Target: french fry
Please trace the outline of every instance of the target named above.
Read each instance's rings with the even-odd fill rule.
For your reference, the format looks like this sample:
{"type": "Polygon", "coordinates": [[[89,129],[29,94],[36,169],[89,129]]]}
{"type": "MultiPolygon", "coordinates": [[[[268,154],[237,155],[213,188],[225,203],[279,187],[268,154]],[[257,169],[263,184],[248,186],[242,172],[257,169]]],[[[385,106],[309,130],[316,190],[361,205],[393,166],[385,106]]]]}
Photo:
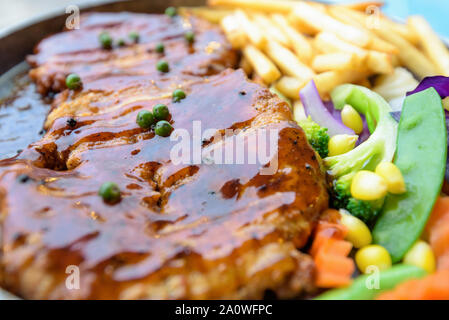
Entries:
{"type": "Polygon", "coordinates": [[[316,29],[302,22],[301,20],[297,19],[293,12],[291,12],[291,13],[287,15],[287,19],[290,25],[294,27],[297,31],[304,35],[312,36],[316,35],[316,29]]]}
{"type": "Polygon", "coordinates": [[[279,14],[273,14],[271,17],[272,19],[282,31],[289,39],[292,47],[296,54],[302,62],[307,63],[311,60],[313,54],[313,50],[311,45],[307,39],[300,33],[295,29],[289,25],[288,20],[283,15],[279,14]]]}
{"type": "Polygon", "coordinates": [[[435,65],[440,75],[449,76],[449,51],[445,45],[434,31],[427,21],[423,18],[419,16],[413,16],[409,18],[408,22],[410,26],[418,36],[422,47],[427,55],[435,65]]]}
{"type": "Polygon", "coordinates": [[[244,47],[248,43],[248,39],[247,35],[243,32],[237,19],[234,15],[228,15],[222,19],[220,25],[228,40],[234,49],[240,49],[244,47]]]}
{"type": "Polygon", "coordinates": [[[392,21],[386,17],[379,13],[379,14],[373,16],[354,10],[352,10],[343,6],[340,6],[341,10],[344,10],[345,14],[350,17],[361,25],[378,34],[378,30],[380,29],[393,31],[396,35],[398,35],[409,42],[414,45],[418,44],[418,37],[407,26],[392,21]]]}
{"type": "Polygon", "coordinates": [[[376,36],[373,36],[372,41],[368,47],[367,49],[369,49],[393,55],[398,55],[399,51],[397,47],[391,44],[376,36]]]}
{"type": "Polygon", "coordinates": [[[262,14],[256,13],[252,15],[252,17],[255,23],[264,31],[267,36],[273,40],[277,41],[283,45],[286,46],[290,46],[290,41],[289,39],[284,33],[277,25],[278,24],[273,23],[271,19],[264,15],[262,14]]]}
{"type": "Polygon", "coordinates": [[[307,115],[306,115],[304,107],[301,101],[300,100],[296,100],[293,104],[293,116],[294,120],[298,123],[299,122],[307,119],[307,115]]]}
{"type": "Polygon", "coordinates": [[[241,10],[237,10],[235,13],[235,16],[241,27],[253,45],[260,49],[263,49],[267,41],[267,40],[261,29],[256,26],[249,18],[245,12],[241,10]]]}
{"type": "Polygon", "coordinates": [[[295,1],[271,0],[208,0],[208,4],[211,6],[217,6],[228,7],[259,11],[269,13],[277,12],[284,13],[289,13],[294,7],[296,3],[295,1]]]}
{"type": "Polygon", "coordinates": [[[348,24],[358,28],[361,28],[370,33],[371,37],[372,37],[371,42],[368,46],[367,49],[383,52],[390,54],[398,54],[399,50],[393,45],[385,41],[379,37],[373,32],[367,28],[366,24],[361,23],[349,15],[348,14],[348,9],[343,6],[329,6],[329,13],[336,19],[346,24],[348,24]]]}
{"type": "Polygon", "coordinates": [[[316,49],[324,53],[346,52],[347,53],[355,54],[359,61],[361,63],[367,59],[368,53],[366,50],[359,48],[359,47],[338,38],[335,34],[327,32],[322,32],[317,35],[314,41],[314,45],[316,49]]]}
{"type": "Polygon", "coordinates": [[[370,34],[362,29],[356,28],[341,22],[313,7],[304,2],[297,2],[295,7],[292,13],[294,17],[309,27],[315,30],[317,33],[325,31],[337,34],[346,41],[360,47],[367,47],[371,41],[371,37],[370,34]]]}
{"type": "Polygon", "coordinates": [[[393,30],[403,38],[414,45],[418,44],[419,40],[418,36],[407,26],[399,23],[397,23],[382,15],[380,15],[380,24],[384,24],[385,25],[392,30],[393,30]]]}
{"type": "Polygon", "coordinates": [[[290,50],[278,43],[274,41],[268,41],[265,50],[267,56],[271,58],[284,74],[303,80],[311,79],[315,75],[314,71],[300,61],[290,50]]]}
{"type": "Polygon", "coordinates": [[[422,78],[428,76],[436,75],[437,72],[436,68],[428,58],[420,51],[409,42],[383,24],[380,24],[379,28],[375,29],[375,32],[385,40],[395,45],[400,51],[399,56],[401,63],[418,76],[422,78]]]}
{"type": "Polygon", "coordinates": [[[299,91],[309,82],[307,81],[302,81],[298,79],[293,77],[283,76],[283,77],[279,79],[280,80],[276,82],[275,87],[280,92],[287,97],[294,100],[299,98],[299,91]]]}
{"type": "Polygon", "coordinates": [[[385,53],[381,52],[373,51],[369,51],[367,61],[367,67],[372,71],[376,73],[383,74],[390,74],[394,72],[394,67],[392,61],[391,56],[385,53]]]}
{"type": "Polygon", "coordinates": [[[239,67],[245,71],[246,75],[251,75],[253,72],[253,68],[251,64],[246,57],[243,56],[240,62],[239,67]]]}
{"type": "Polygon", "coordinates": [[[219,24],[223,18],[233,13],[233,10],[217,8],[213,9],[206,7],[179,7],[178,10],[179,14],[182,15],[192,14],[202,18],[216,24],[219,24]]]}
{"type": "Polygon", "coordinates": [[[312,68],[317,72],[322,72],[336,70],[349,70],[353,69],[357,64],[357,59],[356,55],[352,53],[342,52],[338,52],[334,53],[330,53],[315,56],[312,63],[312,68]]]}
{"type": "Polygon", "coordinates": [[[362,80],[366,78],[367,74],[362,72],[352,71],[353,72],[343,71],[330,71],[322,73],[315,76],[314,80],[318,90],[321,96],[326,96],[336,87],[342,84],[349,83],[355,83],[362,80]]]}
{"type": "Polygon", "coordinates": [[[355,10],[364,12],[371,7],[375,7],[380,8],[384,5],[384,2],[382,1],[367,1],[365,2],[360,2],[348,4],[343,4],[342,6],[355,10]]]}
{"type": "Polygon", "coordinates": [[[262,78],[265,84],[270,84],[274,82],[281,77],[281,74],[277,68],[270,59],[266,57],[264,53],[263,53],[253,45],[247,45],[243,50],[244,57],[247,59],[254,69],[256,74],[262,78]]]}

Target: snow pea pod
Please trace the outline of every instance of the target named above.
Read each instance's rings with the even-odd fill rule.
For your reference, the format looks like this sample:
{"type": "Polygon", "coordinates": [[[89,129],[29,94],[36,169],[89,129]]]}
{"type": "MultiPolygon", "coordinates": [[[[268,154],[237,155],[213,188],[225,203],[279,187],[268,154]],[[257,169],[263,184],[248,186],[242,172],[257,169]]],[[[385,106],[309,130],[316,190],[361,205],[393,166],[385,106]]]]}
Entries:
{"type": "Polygon", "coordinates": [[[431,88],[407,97],[404,104],[399,126],[396,157],[394,162],[401,171],[407,186],[407,192],[402,195],[388,195],[379,218],[373,230],[373,237],[374,243],[382,245],[390,252],[393,262],[399,262],[421,235],[437,198],[440,194],[445,173],[447,153],[447,135],[444,111],[442,105],[442,101],[435,89],[431,88]]]}
{"type": "Polygon", "coordinates": [[[422,269],[415,266],[399,264],[385,271],[375,274],[362,275],[355,279],[351,286],[347,288],[331,290],[315,298],[315,300],[373,300],[381,293],[393,289],[401,283],[408,280],[420,278],[426,275],[426,272],[422,269]]]}

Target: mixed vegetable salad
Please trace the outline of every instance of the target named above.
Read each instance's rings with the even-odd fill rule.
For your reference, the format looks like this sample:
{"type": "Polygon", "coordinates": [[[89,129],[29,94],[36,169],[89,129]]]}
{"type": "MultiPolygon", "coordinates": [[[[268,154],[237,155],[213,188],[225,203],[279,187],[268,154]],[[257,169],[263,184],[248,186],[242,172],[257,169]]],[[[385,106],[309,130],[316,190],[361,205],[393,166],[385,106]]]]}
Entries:
{"type": "MultiPolygon", "coordinates": [[[[310,252],[316,261],[318,286],[324,288],[338,288],[321,294],[317,299],[404,299],[430,299],[449,298],[449,198],[442,193],[443,184],[448,171],[447,153],[448,145],[447,125],[449,114],[444,108],[442,100],[449,96],[449,77],[427,77],[413,90],[407,93],[402,105],[394,111],[388,102],[379,94],[365,87],[349,84],[339,86],[332,91],[330,101],[323,103],[313,80],[299,93],[303,106],[295,106],[295,119],[305,131],[311,145],[323,159],[323,163],[328,173],[332,209],[326,213],[318,228],[310,252]],[[353,279],[355,269],[354,261],[361,275],[353,279]],[[349,257],[355,251],[354,260],[349,257]]],[[[398,70],[404,80],[408,75],[402,70],[398,70]]]]}

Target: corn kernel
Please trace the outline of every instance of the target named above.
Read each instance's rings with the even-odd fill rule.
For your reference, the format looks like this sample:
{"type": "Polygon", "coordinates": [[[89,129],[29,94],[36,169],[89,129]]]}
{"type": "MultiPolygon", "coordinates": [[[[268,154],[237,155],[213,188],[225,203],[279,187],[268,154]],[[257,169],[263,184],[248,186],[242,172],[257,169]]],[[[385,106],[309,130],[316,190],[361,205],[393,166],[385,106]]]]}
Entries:
{"type": "Polygon", "coordinates": [[[328,145],[329,151],[329,156],[335,156],[343,154],[353,150],[358,139],[358,136],[348,135],[346,135],[342,134],[344,135],[339,135],[333,136],[330,140],[328,145]]]}
{"type": "Polygon", "coordinates": [[[377,174],[369,171],[362,171],[364,170],[358,172],[354,177],[351,186],[351,192],[352,196],[356,199],[367,201],[379,200],[385,197],[388,191],[387,184],[384,178],[377,174]]]}
{"type": "Polygon", "coordinates": [[[355,256],[355,260],[357,265],[359,269],[362,273],[366,273],[369,269],[368,268],[372,266],[378,267],[380,272],[390,268],[392,266],[392,262],[391,257],[388,251],[383,247],[379,245],[370,245],[365,247],[364,247],[357,252],[355,256]]]}
{"type": "Polygon", "coordinates": [[[356,134],[360,134],[363,130],[363,121],[360,115],[353,107],[349,105],[345,105],[341,113],[341,116],[343,124],[354,131],[356,134]]]}
{"type": "Polygon", "coordinates": [[[397,166],[391,163],[383,162],[376,167],[375,173],[383,177],[387,184],[388,192],[395,194],[402,194],[406,192],[406,187],[405,182],[403,176],[401,172],[397,166]]]}
{"type": "Polygon", "coordinates": [[[344,210],[340,210],[341,216],[340,223],[347,228],[348,231],[345,239],[352,243],[355,248],[361,248],[371,244],[372,240],[372,236],[370,231],[366,224],[355,216],[353,216],[344,210]]]}
{"type": "Polygon", "coordinates": [[[407,264],[414,265],[423,269],[429,273],[433,273],[436,269],[436,263],[434,254],[430,246],[425,242],[420,240],[414,244],[412,248],[408,251],[403,260],[404,263],[407,264]]]}

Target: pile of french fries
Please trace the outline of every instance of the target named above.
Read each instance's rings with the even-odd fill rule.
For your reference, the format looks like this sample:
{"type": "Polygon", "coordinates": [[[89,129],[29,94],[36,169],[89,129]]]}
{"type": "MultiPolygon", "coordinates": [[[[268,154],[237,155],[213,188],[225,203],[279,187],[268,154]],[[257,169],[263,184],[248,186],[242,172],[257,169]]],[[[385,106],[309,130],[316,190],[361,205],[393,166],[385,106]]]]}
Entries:
{"type": "Polygon", "coordinates": [[[188,10],[215,23],[219,23],[233,47],[243,53],[241,66],[251,78],[273,88],[293,101],[299,101],[299,92],[310,80],[314,80],[321,95],[325,98],[337,86],[344,83],[354,83],[370,87],[373,76],[392,74],[396,67],[405,67],[416,75],[418,79],[433,75],[442,75],[449,76],[449,52],[447,48],[430,26],[422,17],[416,16],[410,17],[407,24],[400,24],[389,19],[380,13],[382,2],[374,1],[348,5],[326,5],[312,1],[284,0],[208,0],[208,7],[189,8],[188,10]]]}

